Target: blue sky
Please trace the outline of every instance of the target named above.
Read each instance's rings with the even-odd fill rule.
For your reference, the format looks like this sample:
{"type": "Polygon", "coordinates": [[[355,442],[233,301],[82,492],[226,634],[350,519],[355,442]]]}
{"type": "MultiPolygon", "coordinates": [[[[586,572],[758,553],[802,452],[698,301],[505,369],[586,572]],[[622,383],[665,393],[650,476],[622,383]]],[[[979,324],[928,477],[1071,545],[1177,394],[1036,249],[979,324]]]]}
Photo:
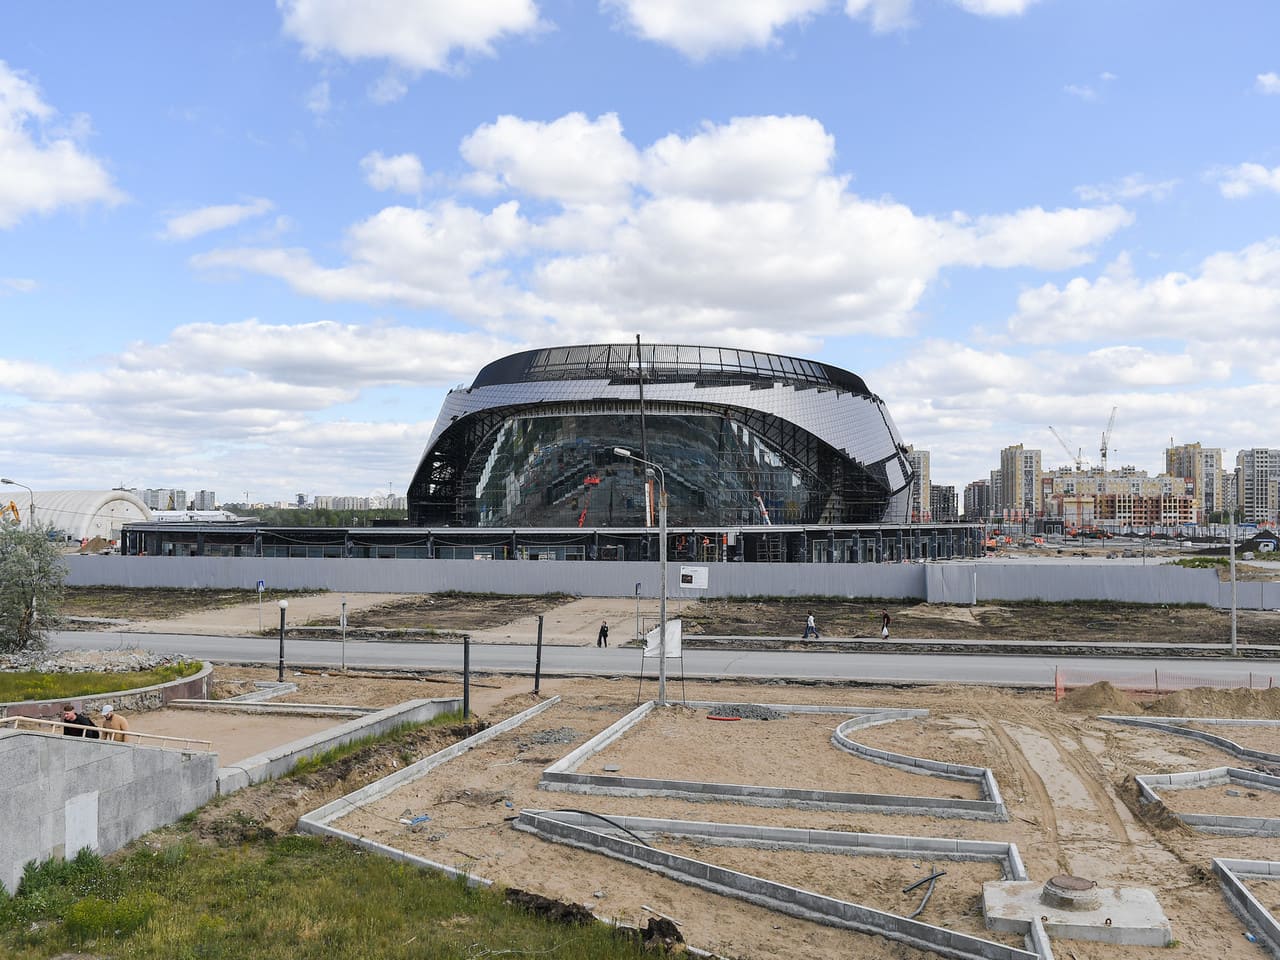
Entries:
{"type": "Polygon", "coordinates": [[[633,340],[744,345],[823,359],[858,372],[887,403],[907,442],[932,450],[934,482],[962,486],[997,465],[999,448],[1017,442],[1044,450],[1046,467],[1066,462],[1049,424],[1092,459],[1112,406],[1118,407],[1111,461],[1159,472],[1169,438],[1224,448],[1279,445],[1280,287],[1280,5],[1245,0],[1223,7],[1187,0],[520,0],[281,0],[273,4],[9,4],[0,23],[0,472],[39,489],[171,486],[214,489],[225,500],[404,490],[445,392],[503,353],[545,344],[633,340]]]}

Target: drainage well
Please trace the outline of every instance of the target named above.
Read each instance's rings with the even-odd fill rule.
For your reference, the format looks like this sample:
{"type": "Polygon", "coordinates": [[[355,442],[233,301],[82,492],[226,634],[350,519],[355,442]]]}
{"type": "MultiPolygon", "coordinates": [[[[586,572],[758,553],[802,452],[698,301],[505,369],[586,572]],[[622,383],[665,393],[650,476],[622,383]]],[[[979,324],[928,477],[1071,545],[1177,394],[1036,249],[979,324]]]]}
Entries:
{"type": "Polygon", "coordinates": [[[1151,946],[1168,946],[1173,940],[1171,925],[1152,892],[1144,888],[1101,888],[1089,879],[1060,874],[1044,883],[1032,881],[990,881],[983,884],[983,911],[988,929],[1025,934],[1034,918],[1041,918],[1046,933],[1052,938],[1087,940],[1118,945],[1151,946]]]}

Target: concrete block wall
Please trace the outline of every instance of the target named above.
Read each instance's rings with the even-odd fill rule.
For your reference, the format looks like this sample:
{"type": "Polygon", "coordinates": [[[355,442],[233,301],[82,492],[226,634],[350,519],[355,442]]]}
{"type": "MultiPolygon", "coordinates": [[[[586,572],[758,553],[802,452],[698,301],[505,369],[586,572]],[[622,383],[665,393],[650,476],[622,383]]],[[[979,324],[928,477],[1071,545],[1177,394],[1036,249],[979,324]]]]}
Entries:
{"type": "Polygon", "coordinates": [[[0,882],[12,893],[17,887],[25,862],[58,856],[73,857],[84,845],[105,855],[154,828],[170,823],[213,798],[218,762],[215,754],[173,751],[24,731],[0,731],[0,825],[0,882]]]}
{"type": "MultiPolygon", "coordinates": [[[[1215,571],[1186,569],[1167,564],[1031,562],[1017,563],[985,560],[926,563],[838,564],[806,563],[712,563],[706,591],[680,588],[679,562],[668,563],[669,594],[675,598],[750,596],[824,596],[925,600],[932,603],[970,604],[976,599],[1001,601],[1032,600],[1052,601],[1091,600],[1176,604],[1201,603],[1220,608],[1230,608],[1230,584],[1220,584],[1215,571]]],[[[272,589],[423,593],[451,590],[529,595],[559,592],[582,596],[631,597],[638,582],[645,598],[657,597],[660,579],[656,562],[568,562],[459,560],[73,556],[64,558],[70,586],[255,588],[260,578],[272,589]]],[[[1280,609],[1280,583],[1242,583],[1238,585],[1238,606],[1247,609],[1280,609]]]]}

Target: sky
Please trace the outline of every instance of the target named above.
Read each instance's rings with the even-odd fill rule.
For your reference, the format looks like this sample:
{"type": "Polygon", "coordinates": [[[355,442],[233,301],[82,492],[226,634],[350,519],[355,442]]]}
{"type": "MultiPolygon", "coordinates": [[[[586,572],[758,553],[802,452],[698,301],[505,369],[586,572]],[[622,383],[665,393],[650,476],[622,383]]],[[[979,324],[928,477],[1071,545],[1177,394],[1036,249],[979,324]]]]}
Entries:
{"type": "Polygon", "coordinates": [[[553,344],[635,341],[743,346],[824,360],[857,373],[886,403],[906,443],[931,451],[932,482],[960,487],[997,467],[1002,446],[1041,448],[1046,469],[1069,462],[1050,425],[1092,464],[1114,407],[1110,461],[1160,473],[1169,440],[1222,448],[1227,466],[1240,448],[1280,445],[1280,23],[1275,0],[810,0],[305,0],[210,4],[48,2],[4,5],[0,20],[0,474],[39,490],[162,487],[215,490],[221,502],[405,491],[446,391],[506,353],[553,344]]]}

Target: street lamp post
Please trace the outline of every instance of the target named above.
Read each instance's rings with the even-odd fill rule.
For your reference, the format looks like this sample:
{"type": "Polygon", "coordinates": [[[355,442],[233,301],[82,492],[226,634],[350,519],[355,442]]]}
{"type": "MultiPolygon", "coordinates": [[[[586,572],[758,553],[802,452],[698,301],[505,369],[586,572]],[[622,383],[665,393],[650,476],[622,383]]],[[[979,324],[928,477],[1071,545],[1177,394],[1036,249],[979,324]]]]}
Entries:
{"type": "Polygon", "coordinates": [[[280,619],[279,636],[278,682],[283,683],[284,679],[285,626],[286,612],[288,605],[288,601],[282,598],[279,602],[280,619]]]}
{"type": "Polygon", "coordinates": [[[660,600],[659,618],[660,622],[659,653],[659,679],[658,704],[666,706],[666,636],[667,614],[667,495],[665,485],[665,474],[662,468],[653,462],[634,455],[625,448],[615,447],[613,451],[615,455],[646,465],[646,474],[653,475],[655,471],[660,483],[659,506],[659,530],[660,600]]]}
{"type": "Polygon", "coordinates": [[[25,484],[19,482],[8,478],[0,478],[0,484],[20,486],[27,490],[29,495],[28,524],[30,528],[35,529],[34,508],[34,494],[31,488],[25,484]]]}

